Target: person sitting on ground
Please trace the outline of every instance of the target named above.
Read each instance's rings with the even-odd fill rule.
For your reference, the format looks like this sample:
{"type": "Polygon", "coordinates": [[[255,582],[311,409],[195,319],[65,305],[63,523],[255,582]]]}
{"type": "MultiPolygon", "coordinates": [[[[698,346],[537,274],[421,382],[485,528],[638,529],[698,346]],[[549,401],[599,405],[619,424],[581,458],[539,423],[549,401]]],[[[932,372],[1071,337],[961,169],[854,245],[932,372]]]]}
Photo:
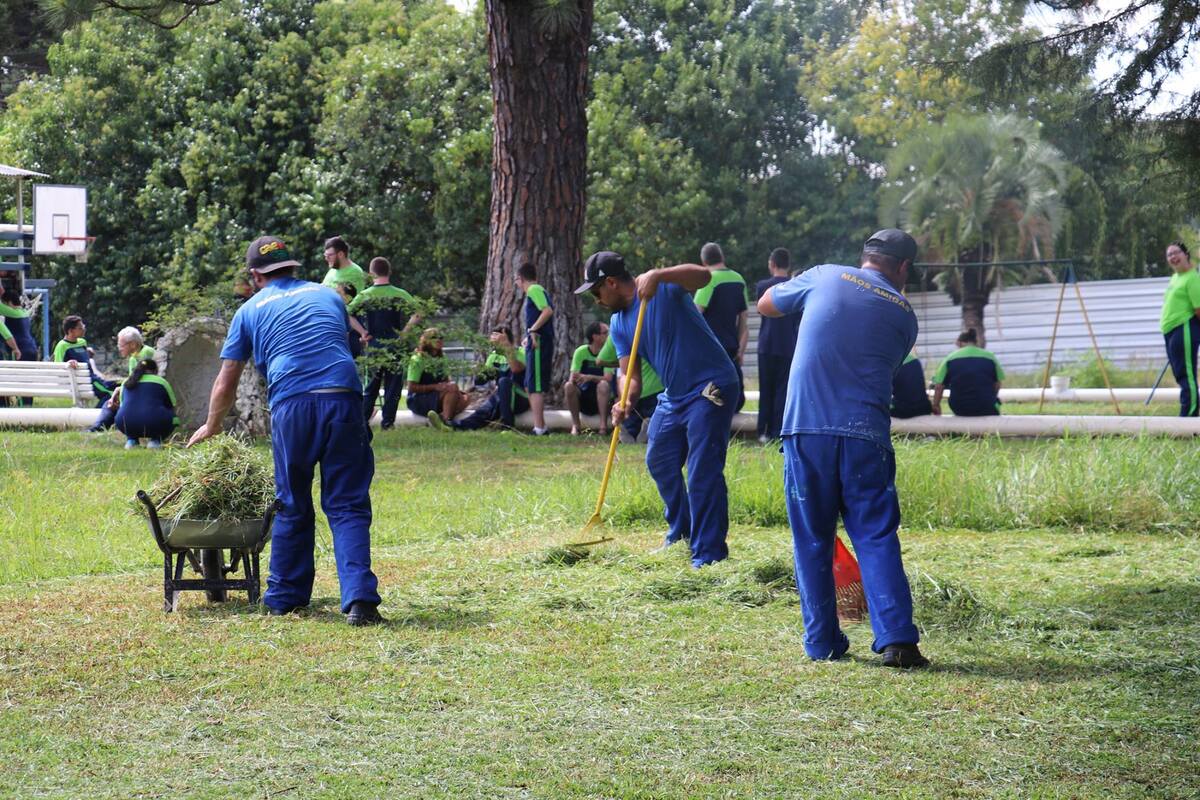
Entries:
{"type": "MultiPolygon", "coordinates": [[[[127,376],[131,376],[139,363],[147,359],[153,359],[156,354],[154,348],[147,345],[139,328],[128,326],[119,331],[117,337],[118,355],[127,359],[127,376]]],[[[100,431],[113,427],[119,406],[119,396],[123,388],[119,384],[114,390],[113,394],[102,407],[100,415],[89,431],[100,431]]]]}
{"type": "Polygon", "coordinates": [[[108,380],[99,375],[92,360],[93,352],[84,336],[87,326],[79,315],[70,315],[63,319],[62,327],[64,338],[57,343],[53,352],[53,361],[67,364],[74,367],[81,364],[88,369],[93,391],[98,399],[96,407],[101,408],[113,395],[118,382],[108,380]]]}
{"type": "Polygon", "coordinates": [[[932,414],[932,407],[926,389],[926,383],[922,363],[911,351],[893,377],[893,387],[890,417],[903,419],[932,414]]]}
{"type": "MultiPolygon", "coordinates": [[[[363,314],[366,320],[365,333],[368,348],[396,340],[402,334],[407,332],[421,321],[420,315],[409,316],[409,307],[416,301],[411,294],[391,283],[391,264],[386,258],[376,257],[371,260],[369,268],[373,283],[357,296],[348,308],[352,320],[359,314],[363,314]]],[[[384,398],[381,416],[381,428],[386,430],[393,427],[403,385],[404,374],[380,368],[374,370],[364,389],[363,402],[364,417],[368,422],[373,415],[378,396],[382,388],[384,398]]]]}
{"type": "Polygon", "coordinates": [[[748,313],[747,288],[743,277],[725,264],[723,250],[717,243],[708,242],[701,249],[701,264],[712,273],[709,282],[694,294],[694,302],[703,315],[705,321],[729,356],[737,372],[739,388],[735,411],[740,411],[745,404],[744,378],[742,365],[748,341],[748,313]]]}
{"type": "Polygon", "coordinates": [[[959,336],[956,343],[958,348],[944,359],[933,378],[935,392],[932,404],[932,414],[941,415],[941,401],[946,388],[950,389],[949,405],[955,416],[991,416],[1000,414],[998,393],[1005,375],[1001,366],[993,353],[978,346],[978,338],[975,329],[968,329],[959,336]]]}
{"type": "Polygon", "coordinates": [[[354,285],[356,290],[360,292],[364,290],[367,282],[365,273],[360,266],[349,259],[349,246],[341,236],[335,236],[326,240],[324,244],[324,257],[329,268],[322,281],[323,285],[334,288],[340,283],[348,282],[354,285]]]}
{"type": "Polygon", "coordinates": [[[533,418],[533,434],[539,436],[548,433],[544,416],[544,394],[552,376],[554,349],[553,305],[549,294],[537,281],[536,269],[532,263],[524,263],[517,269],[516,284],[524,294],[523,315],[526,331],[524,342],[527,368],[525,374],[526,389],[529,396],[533,418]]]}
{"type": "Polygon", "coordinates": [[[597,359],[599,354],[608,338],[608,325],[601,322],[592,322],[585,331],[586,343],[579,346],[573,353],[570,376],[564,387],[564,394],[572,420],[571,436],[578,436],[582,429],[580,414],[599,415],[600,422],[598,431],[601,436],[607,435],[607,422],[613,386],[612,371],[599,365],[597,359]]]}
{"type": "Polygon", "coordinates": [[[431,423],[440,430],[476,430],[497,421],[509,428],[515,427],[515,415],[529,410],[528,398],[520,375],[525,371],[525,355],[523,349],[515,347],[511,330],[505,326],[498,326],[492,330],[489,338],[494,349],[485,361],[483,369],[476,377],[476,386],[494,384],[494,388],[480,404],[461,420],[444,420],[433,410],[428,415],[431,423]]]}
{"type": "MultiPolygon", "coordinates": [[[[639,355],[637,359],[641,378],[640,395],[621,424],[620,443],[647,443],[649,423],[658,406],[660,396],[664,389],[661,378],[647,359],[639,355]]],[[[602,367],[618,367],[617,351],[610,335],[597,357],[597,361],[602,367]]],[[[618,372],[615,392],[618,403],[624,389],[623,375],[618,372]]]]}
{"type": "Polygon", "coordinates": [[[158,375],[158,364],[153,358],[147,358],[138,363],[122,386],[119,395],[119,409],[116,415],[115,425],[127,438],[125,449],[137,448],[141,438],[148,438],[147,448],[156,449],[162,447],[162,440],[170,436],[179,423],[176,413],[176,399],[172,388],[168,382],[158,375]]]}
{"type": "Polygon", "coordinates": [[[407,372],[407,406],[415,415],[429,418],[430,412],[439,415],[443,423],[452,420],[467,407],[468,399],[455,382],[449,379],[445,360],[443,356],[443,339],[437,328],[427,328],[421,335],[417,349],[411,358],[407,372]]]}

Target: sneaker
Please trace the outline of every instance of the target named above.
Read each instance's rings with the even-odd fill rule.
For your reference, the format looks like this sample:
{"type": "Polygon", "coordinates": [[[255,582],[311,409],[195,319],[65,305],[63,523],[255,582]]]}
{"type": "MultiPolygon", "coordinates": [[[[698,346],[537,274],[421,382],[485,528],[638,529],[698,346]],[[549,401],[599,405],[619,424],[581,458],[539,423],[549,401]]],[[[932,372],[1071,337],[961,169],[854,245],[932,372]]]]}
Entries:
{"type": "Polygon", "coordinates": [[[930,661],[921,654],[916,644],[893,644],[885,647],[882,653],[882,665],[886,667],[904,669],[921,668],[929,665],[930,661]]]}
{"type": "Polygon", "coordinates": [[[436,411],[431,410],[426,415],[432,427],[441,432],[449,432],[452,430],[436,411]]]}
{"type": "Polygon", "coordinates": [[[376,604],[369,603],[365,601],[354,601],[351,605],[347,613],[347,621],[350,625],[358,627],[379,624],[385,621],[379,612],[376,604]]]}
{"type": "Polygon", "coordinates": [[[539,428],[535,427],[531,430],[534,436],[546,436],[549,432],[547,428],[539,428]]]}
{"type": "Polygon", "coordinates": [[[570,430],[570,436],[576,437],[580,435],[580,430],[578,426],[573,425],[570,430]]]}
{"type": "Polygon", "coordinates": [[[150,439],[147,444],[147,449],[161,449],[163,446],[162,442],[158,439],[150,439]]]}
{"type": "Polygon", "coordinates": [[[126,450],[131,449],[136,449],[139,445],[139,440],[135,438],[127,438],[124,446],[126,450]]]}

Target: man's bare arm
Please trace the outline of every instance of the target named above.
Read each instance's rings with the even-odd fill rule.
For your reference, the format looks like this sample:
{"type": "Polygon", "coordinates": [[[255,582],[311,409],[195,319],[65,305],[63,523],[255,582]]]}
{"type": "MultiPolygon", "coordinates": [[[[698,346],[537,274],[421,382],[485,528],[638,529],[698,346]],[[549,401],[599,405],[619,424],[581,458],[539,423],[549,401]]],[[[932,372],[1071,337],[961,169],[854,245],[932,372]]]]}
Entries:
{"type": "Polygon", "coordinates": [[[190,438],[187,446],[190,447],[222,432],[224,419],[236,400],[237,388],[245,365],[244,361],[225,359],[222,363],[221,368],[214,382],[210,397],[207,420],[190,438]]]}

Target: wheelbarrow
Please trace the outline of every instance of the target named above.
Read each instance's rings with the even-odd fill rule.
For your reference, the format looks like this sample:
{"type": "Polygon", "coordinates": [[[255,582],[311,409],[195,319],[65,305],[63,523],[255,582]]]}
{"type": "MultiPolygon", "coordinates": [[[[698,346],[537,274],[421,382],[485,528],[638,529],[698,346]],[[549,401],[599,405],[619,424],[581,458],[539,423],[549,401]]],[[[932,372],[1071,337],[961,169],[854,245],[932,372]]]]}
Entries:
{"type": "Polygon", "coordinates": [[[164,612],[170,613],[177,610],[181,591],[204,591],[210,602],[225,602],[229,590],[246,590],[250,604],[258,603],[261,595],[260,556],[270,538],[273,519],[283,504],[276,498],[261,519],[227,522],[217,520],[159,519],[157,507],[145,491],[139,490],[136,497],[147,509],[149,526],[156,542],[164,557],[163,576],[164,612]],[[184,567],[189,564],[201,578],[184,578],[184,567]],[[245,577],[238,579],[228,578],[240,570],[245,577]]]}

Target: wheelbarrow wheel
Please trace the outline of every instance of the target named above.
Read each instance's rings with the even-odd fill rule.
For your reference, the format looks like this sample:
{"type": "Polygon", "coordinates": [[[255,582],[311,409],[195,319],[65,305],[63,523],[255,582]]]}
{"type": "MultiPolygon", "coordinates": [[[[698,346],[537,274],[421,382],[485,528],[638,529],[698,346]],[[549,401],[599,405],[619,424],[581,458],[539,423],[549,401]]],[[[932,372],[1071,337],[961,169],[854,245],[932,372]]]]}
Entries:
{"type": "MultiPolygon", "coordinates": [[[[203,549],[201,553],[201,560],[202,574],[205,580],[212,581],[224,580],[223,557],[221,549],[203,549]]],[[[225,602],[227,598],[227,589],[206,589],[206,596],[209,602],[225,602]]]]}

